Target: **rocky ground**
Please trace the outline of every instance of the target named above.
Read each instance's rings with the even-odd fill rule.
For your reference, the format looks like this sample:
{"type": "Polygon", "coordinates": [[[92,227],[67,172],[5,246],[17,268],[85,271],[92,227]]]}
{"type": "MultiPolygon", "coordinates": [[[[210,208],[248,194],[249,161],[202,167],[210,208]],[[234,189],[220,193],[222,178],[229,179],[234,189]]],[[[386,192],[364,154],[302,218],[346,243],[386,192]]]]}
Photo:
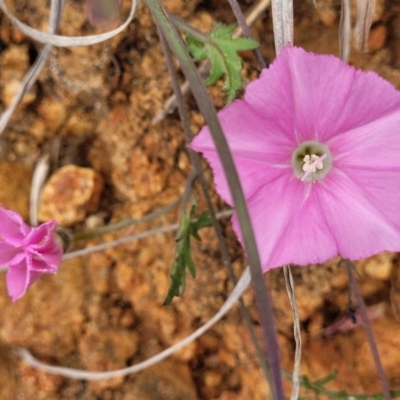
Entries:
{"type": "MultiPolygon", "coordinates": [[[[13,351],[17,346],[27,348],[39,359],[52,364],[97,371],[118,369],[141,361],[185,337],[215,314],[232,289],[211,227],[201,231],[202,243],[192,243],[197,272],[196,279],[188,278],[185,295],[168,306],[162,306],[167,291],[175,241],[173,233],[162,234],[87,256],[65,261],[57,275],[44,277],[30,289],[24,298],[12,305],[7,295],[4,280],[0,279],[0,400],[10,399],[233,400],[266,399],[269,391],[259,367],[251,341],[238,309],[234,308],[221,322],[197,341],[163,362],[143,372],[125,378],[96,382],[78,381],[45,374],[25,365],[13,351]]],[[[155,125],[152,120],[171,93],[171,86],[150,13],[142,2],[135,19],[126,31],[100,46],[53,50],[50,61],[31,92],[15,114],[0,142],[0,204],[19,212],[27,219],[32,172],[39,156],[50,155],[51,175],[44,192],[39,216],[43,220],[54,217],[71,232],[83,231],[125,218],[139,216],[169,204],[182,194],[191,168],[179,119],[176,111],[155,125]]],[[[373,393],[381,391],[363,328],[348,329],[348,324],[334,332],[332,325],[347,313],[348,287],[346,271],[334,259],[327,264],[293,269],[302,330],[303,348],[302,373],[312,381],[323,378],[336,369],[339,375],[326,386],[332,390],[344,390],[352,394],[373,393]]],[[[372,325],[386,373],[392,389],[400,389],[399,336],[400,276],[397,254],[385,253],[357,263],[362,292],[373,319],[372,325]]],[[[350,62],[357,67],[375,71],[400,89],[400,1],[377,1],[377,13],[371,32],[368,53],[362,54],[352,51],[350,62]]],[[[338,54],[339,0],[319,0],[315,10],[311,1],[295,2],[295,43],[313,52],[338,54]]],[[[19,32],[1,14],[0,19],[0,97],[2,108],[8,105],[16,88],[41,47],[19,32]]],[[[276,270],[265,275],[272,292],[283,365],[288,371],[292,368],[294,349],[291,312],[282,271],[276,270]]],[[[168,0],[163,3],[171,11],[204,30],[209,29],[212,21],[230,23],[234,20],[227,2],[168,0]]],[[[73,245],[76,249],[177,222],[179,210],[175,209],[154,220],[73,245]]],[[[63,35],[93,34],[80,2],[67,2],[61,29],[63,35]]],[[[271,16],[269,8],[252,29],[264,57],[271,61],[274,56],[271,16]]],[[[34,27],[46,29],[48,10],[26,1],[14,1],[18,16],[34,27]]],[[[245,259],[227,220],[222,222],[237,275],[245,268],[245,259]]],[[[252,294],[249,290],[244,297],[257,333],[261,336],[252,294]]],[[[258,74],[251,53],[245,53],[245,80],[258,74]]],[[[204,122],[189,97],[192,130],[197,131],[204,122]]],[[[218,108],[224,104],[224,96],[217,87],[209,89],[218,108]]],[[[313,391],[303,389],[305,399],[318,398],[313,391]]],[[[199,187],[194,187],[201,209],[204,205],[199,187]]],[[[254,1],[242,0],[242,6],[245,11],[254,1]]],[[[213,194],[217,208],[224,209],[222,202],[213,194]]],[[[129,9],[129,2],[123,0],[123,13],[129,9]]],[[[290,393],[290,382],[285,380],[286,391],[290,393]]]]}

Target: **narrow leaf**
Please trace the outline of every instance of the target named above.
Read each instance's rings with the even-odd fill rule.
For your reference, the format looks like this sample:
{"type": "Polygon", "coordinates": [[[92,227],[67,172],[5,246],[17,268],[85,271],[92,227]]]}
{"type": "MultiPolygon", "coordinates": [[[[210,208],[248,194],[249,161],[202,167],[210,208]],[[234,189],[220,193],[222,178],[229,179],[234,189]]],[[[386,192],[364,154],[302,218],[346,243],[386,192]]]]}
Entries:
{"type": "Polygon", "coordinates": [[[195,263],[194,265],[191,253],[190,240],[191,235],[200,241],[200,237],[198,233],[199,229],[210,225],[210,217],[208,212],[203,212],[198,219],[193,221],[194,214],[196,213],[197,207],[197,203],[194,198],[189,212],[184,212],[181,217],[176,240],[176,244],[175,255],[170,277],[171,281],[169,289],[163,305],[168,305],[175,296],[182,296],[185,288],[185,284],[186,268],[194,279],[196,275],[195,263]]]}

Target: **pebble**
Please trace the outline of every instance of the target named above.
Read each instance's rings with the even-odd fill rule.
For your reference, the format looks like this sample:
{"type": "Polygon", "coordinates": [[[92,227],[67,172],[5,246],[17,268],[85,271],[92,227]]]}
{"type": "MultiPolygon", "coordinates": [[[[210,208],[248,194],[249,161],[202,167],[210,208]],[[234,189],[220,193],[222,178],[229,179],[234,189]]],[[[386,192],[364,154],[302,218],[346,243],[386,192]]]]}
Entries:
{"type": "MultiPolygon", "coordinates": [[[[13,79],[5,82],[3,92],[1,98],[7,108],[9,106],[20,89],[21,85],[21,81],[18,79],[13,79]]],[[[30,104],[36,99],[36,89],[34,88],[26,94],[22,99],[20,103],[23,107],[30,104]]]]}
{"type": "Polygon", "coordinates": [[[381,253],[366,259],[361,260],[357,264],[358,268],[365,273],[368,277],[380,281],[386,281],[390,278],[393,267],[393,253],[387,252],[383,252],[381,253]]]}
{"type": "Polygon", "coordinates": [[[386,26],[382,25],[380,25],[370,31],[368,43],[368,47],[370,51],[376,51],[384,47],[386,40],[388,34],[386,26]]]}
{"type": "Polygon", "coordinates": [[[61,226],[70,226],[85,219],[87,214],[95,211],[98,207],[102,190],[104,185],[102,177],[95,171],[89,168],[84,168],[72,165],[69,165],[61,168],[53,174],[43,188],[39,209],[39,220],[44,221],[55,219],[61,226]]]}

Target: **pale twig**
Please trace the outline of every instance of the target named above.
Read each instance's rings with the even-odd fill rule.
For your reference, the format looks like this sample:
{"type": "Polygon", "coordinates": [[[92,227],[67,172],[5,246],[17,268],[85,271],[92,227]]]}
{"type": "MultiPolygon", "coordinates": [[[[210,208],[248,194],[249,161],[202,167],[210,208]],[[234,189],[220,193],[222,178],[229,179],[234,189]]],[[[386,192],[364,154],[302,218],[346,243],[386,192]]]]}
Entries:
{"type": "MultiPolygon", "coordinates": [[[[238,0],[228,0],[229,3],[237,21],[239,25],[243,32],[244,36],[250,39],[254,40],[253,36],[252,35],[248,24],[245,17],[242,12],[240,6],[237,1],[238,0]]],[[[255,48],[253,52],[258,63],[261,68],[266,68],[266,64],[262,56],[259,48],[255,48]]]]}
{"type": "Polygon", "coordinates": [[[181,201],[182,197],[180,196],[169,204],[161,208],[156,210],[137,218],[128,218],[121,220],[113,222],[90,231],[78,232],[73,235],[73,241],[76,242],[82,240],[86,240],[111,232],[125,228],[129,226],[148,221],[158,217],[168,212],[177,206],[181,201]]]}
{"type": "MultiPolygon", "coordinates": [[[[270,4],[271,0],[258,0],[245,14],[245,18],[247,25],[251,26],[255,22],[260,19],[263,14],[270,4]]],[[[162,108],[155,116],[152,121],[152,124],[155,124],[163,120],[167,115],[172,113],[175,109],[177,105],[176,102],[176,97],[174,93],[167,99],[162,108]]],[[[210,63],[208,60],[201,63],[198,69],[199,75],[205,78],[210,68],[210,63]]],[[[189,93],[189,84],[187,80],[180,86],[181,93],[185,96],[189,93]]],[[[233,37],[236,38],[240,36],[243,32],[240,26],[233,33],[233,37]]]]}
{"type": "MultiPolygon", "coordinates": [[[[132,20],[136,12],[138,6],[139,0],[132,0],[132,3],[130,13],[126,21],[117,28],[101,34],[86,36],[78,36],[72,37],[57,35],[40,31],[29,26],[23,23],[10,12],[4,0],[0,0],[0,7],[14,25],[26,35],[37,41],[42,43],[60,47],[70,47],[91,45],[103,42],[115,36],[125,30],[132,20]]],[[[62,0],[53,0],[59,2],[62,0]]]]}
{"type": "Polygon", "coordinates": [[[279,54],[283,47],[289,43],[293,44],[293,28],[294,24],[293,19],[293,0],[271,0],[271,5],[273,21],[273,26],[275,46],[276,54],[279,54]]]}
{"type": "Polygon", "coordinates": [[[47,177],[49,169],[49,155],[46,155],[38,159],[34,169],[31,183],[30,198],[30,225],[37,226],[38,222],[38,206],[40,194],[44,183],[47,177]]]}
{"type": "Polygon", "coordinates": [[[368,51],[368,41],[369,33],[373,20],[375,14],[376,0],[357,0],[357,18],[354,31],[355,39],[355,46],[358,51],[368,51]]]}
{"type": "Polygon", "coordinates": [[[339,38],[340,56],[343,61],[348,62],[350,52],[351,40],[351,19],[350,0],[342,0],[341,7],[341,12],[339,28],[339,38]]]}
{"type": "Polygon", "coordinates": [[[224,316],[232,307],[248,287],[250,283],[250,271],[247,267],[238,282],[226,301],[217,313],[205,324],[194,332],[189,336],[163,351],[152,357],[138,364],[118,370],[106,372],[92,372],[76,369],[49,365],[41,362],[33,357],[31,353],[25,349],[19,348],[18,353],[27,364],[31,366],[47,373],[75,379],[96,381],[121,377],[138,372],[151,366],[159,362],[168,357],[180,349],[189,344],[201,336],[224,316]]]}
{"type": "Polygon", "coordinates": [[[294,367],[292,377],[292,390],[290,400],[297,400],[299,392],[300,386],[300,370],[301,354],[302,346],[300,326],[299,315],[295,296],[294,287],[293,277],[289,266],[284,266],[283,269],[286,283],[286,287],[288,295],[293,314],[293,320],[294,324],[293,328],[296,347],[295,350],[295,354],[294,367]]]}
{"type": "MultiPolygon", "coordinates": [[[[41,50],[36,60],[24,77],[18,90],[7,109],[0,115],[0,135],[3,133],[11,118],[26,93],[28,93],[33,86],[46,63],[50,54],[52,46],[47,43],[41,50]]],[[[64,0],[61,1],[57,0],[52,0],[50,8],[49,25],[49,33],[54,33],[57,31],[64,5],[64,0]]]]}
{"type": "MultiPolygon", "coordinates": [[[[64,254],[63,260],[66,260],[87,255],[90,254],[101,251],[124,244],[137,240],[146,238],[158,234],[172,232],[178,230],[178,224],[176,223],[171,225],[157,228],[136,234],[124,237],[110,242],[104,243],[85,249],[75,251],[64,254]]],[[[233,214],[233,210],[228,210],[217,213],[217,218],[223,218],[231,216],[233,214]]]]}

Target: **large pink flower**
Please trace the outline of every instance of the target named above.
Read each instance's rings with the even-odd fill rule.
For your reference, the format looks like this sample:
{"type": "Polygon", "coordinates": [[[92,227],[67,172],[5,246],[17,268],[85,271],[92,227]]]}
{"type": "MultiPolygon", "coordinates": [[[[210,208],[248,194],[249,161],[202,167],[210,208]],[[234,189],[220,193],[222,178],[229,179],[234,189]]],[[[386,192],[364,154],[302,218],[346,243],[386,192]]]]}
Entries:
{"type": "Polygon", "coordinates": [[[43,273],[55,273],[60,265],[63,252],[61,241],[56,236],[54,232],[57,225],[55,221],[50,221],[35,228],[26,225],[20,215],[12,211],[0,207],[0,235],[2,239],[0,242],[0,265],[8,267],[6,280],[8,292],[14,302],[23,296],[29,286],[37,280],[43,273]]]}
{"type": "MultiPolygon", "coordinates": [[[[364,258],[385,250],[400,251],[400,93],[390,84],[374,73],[357,70],[333,56],[308,53],[298,47],[286,46],[268,69],[263,70],[259,78],[247,86],[243,101],[237,100],[220,111],[218,115],[234,158],[249,208],[264,271],[287,264],[307,265],[313,263],[321,263],[337,255],[352,259],[364,258]]],[[[211,165],[218,192],[228,204],[233,204],[227,182],[208,127],[204,127],[191,144],[191,148],[202,153],[211,165]]],[[[233,215],[233,228],[242,242],[237,217],[233,215]]]]}

